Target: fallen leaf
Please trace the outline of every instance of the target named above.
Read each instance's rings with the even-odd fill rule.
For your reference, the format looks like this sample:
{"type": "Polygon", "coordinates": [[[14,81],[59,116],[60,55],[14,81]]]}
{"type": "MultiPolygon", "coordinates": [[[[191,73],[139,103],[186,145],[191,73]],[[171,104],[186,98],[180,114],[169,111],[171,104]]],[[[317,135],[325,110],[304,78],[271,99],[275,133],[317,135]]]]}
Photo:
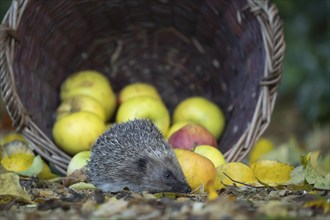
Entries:
{"type": "Polygon", "coordinates": [[[319,151],[315,151],[310,153],[310,158],[309,156],[310,163],[313,168],[318,174],[322,176],[326,176],[329,172],[330,174],[330,153],[326,154],[325,156],[321,156],[319,151]]]}
{"type": "Polygon", "coordinates": [[[0,159],[3,159],[10,156],[14,154],[29,154],[34,156],[34,154],[33,152],[28,145],[27,142],[19,140],[14,140],[10,142],[5,142],[7,143],[0,147],[1,154],[1,158],[0,159]]]}
{"type": "MultiPolygon", "coordinates": [[[[314,187],[319,189],[330,190],[330,172],[326,172],[327,170],[328,169],[323,169],[321,165],[320,164],[319,157],[319,153],[320,152],[316,151],[315,152],[311,152],[301,157],[301,161],[302,165],[304,168],[305,175],[305,179],[307,183],[313,185],[314,187]]],[[[327,158],[327,157],[321,159],[325,159],[326,159],[325,163],[328,163],[327,158]]],[[[322,160],[322,166],[324,161],[322,160]]]]}
{"type": "Polygon", "coordinates": [[[109,216],[122,212],[122,211],[127,209],[127,206],[129,202],[124,200],[118,200],[114,198],[112,198],[107,202],[105,203],[100,205],[98,209],[94,212],[94,215],[98,217],[105,217],[109,216]],[[109,208],[110,207],[112,208],[109,208]]]}
{"type": "Polygon", "coordinates": [[[69,186],[76,183],[82,182],[86,182],[87,180],[87,176],[85,170],[85,168],[81,168],[74,171],[74,172],[67,176],[62,178],[62,182],[64,186],[69,186]]]}
{"type": "Polygon", "coordinates": [[[325,176],[324,177],[317,173],[310,163],[308,163],[306,167],[306,181],[310,184],[312,184],[315,188],[327,190],[330,190],[330,173],[329,173],[325,176]]]}
{"type": "Polygon", "coordinates": [[[154,196],[159,199],[162,198],[166,198],[175,199],[179,196],[177,195],[181,195],[179,193],[167,192],[163,192],[159,193],[155,193],[154,196]]]}
{"type": "Polygon", "coordinates": [[[290,180],[291,172],[294,169],[291,165],[277,161],[271,160],[261,160],[251,164],[251,168],[253,171],[256,178],[262,182],[271,186],[276,186],[284,183],[290,180]]]}
{"type": "Polygon", "coordinates": [[[1,187],[0,194],[0,204],[3,204],[8,202],[9,201],[17,201],[27,203],[32,203],[31,199],[27,192],[22,188],[19,182],[19,177],[17,174],[13,173],[6,173],[1,175],[0,176],[0,189],[1,187]]]}
{"type": "Polygon", "coordinates": [[[289,179],[289,181],[285,183],[285,185],[294,184],[296,185],[303,184],[305,180],[306,176],[306,172],[303,166],[301,165],[296,167],[291,171],[290,181],[289,179]]]}
{"type": "Polygon", "coordinates": [[[2,166],[7,170],[9,171],[16,172],[23,171],[29,169],[29,166],[30,168],[32,164],[34,159],[34,155],[32,154],[30,154],[16,153],[2,159],[1,162],[2,166]]]}
{"type": "Polygon", "coordinates": [[[41,155],[36,155],[38,156],[34,157],[32,165],[26,170],[20,171],[16,171],[16,173],[26,176],[35,176],[37,175],[42,171],[43,167],[43,162],[40,156],[41,155]]]}
{"type": "Polygon", "coordinates": [[[330,212],[330,201],[324,198],[319,198],[319,199],[307,202],[304,205],[304,207],[310,208],[311,207],[317,207],[322,209],[325,214],[330,212]]]}
{"type": "Polygon", "coordinates": [[[91,183],[79,182],[80,183],[71,184],[73,185],[69,186],[69,188],[74,190],[76,191],[90,189],[96,189],[96,187],[92,184],[91,183]]]}
{"type": "Polygon", "coordinates": [[[226,185],[233,185],[242,186],[245,184],[252,184],[257,182],[253,172],[250,167],[242,163],[238,162],[229,162],[231,163],[226,163],[221,165],[216,168],[217,173],[216,180],[216,184],[215,184],[217,189],[223,188],[223,184],[226,185]]]}
{"type": "Polygon", "coordinates": [[[261,213],[265,213],[268,217],[283,217],[281,218],[288,216],[288,207],[283,202],[279,201],[269,201],[263,206],[259,207],[259,209],[258,209],[261,213]]]}
{"type": "Polygon", "coordinates": [[[87,214],[93,212],[95,209],[96,211],[96,208],[98,204],[96,203],[97,202],[91,199],[90,199],[85,202],[83,204],[81,208],[82,213],[87,214]]]}

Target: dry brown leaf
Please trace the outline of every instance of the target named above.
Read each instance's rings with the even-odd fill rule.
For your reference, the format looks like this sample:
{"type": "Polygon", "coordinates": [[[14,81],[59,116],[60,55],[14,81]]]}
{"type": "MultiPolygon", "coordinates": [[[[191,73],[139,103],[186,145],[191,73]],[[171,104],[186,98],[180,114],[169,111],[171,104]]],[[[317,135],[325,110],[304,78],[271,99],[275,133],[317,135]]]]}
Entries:
{"type": "Polygon", "coordinates": [[[78,169],[73,172],[73,173],[68,176],[62,178],[62,181],[63,185],[67,187],[76,183],[82,182],[86,182],[87,180],[87,176],[85,172],[85,168],[81,168],[83,169],[78,169]]]}

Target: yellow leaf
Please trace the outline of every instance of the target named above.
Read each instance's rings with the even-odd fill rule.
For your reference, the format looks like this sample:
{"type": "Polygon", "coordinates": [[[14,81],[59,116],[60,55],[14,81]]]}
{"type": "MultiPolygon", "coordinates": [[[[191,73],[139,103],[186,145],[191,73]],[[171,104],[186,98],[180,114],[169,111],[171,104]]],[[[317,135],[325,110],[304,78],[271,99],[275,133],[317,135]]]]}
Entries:
{"type": "Polygon", "coordinates": [[[233,185],[242,186],[245,184],[249,184],[253,184],[257,182],[256,177],[255,179],[254,174],[250,167],[242,163],[238,162],[229,162],[231,163],[226,163],[221,165],[216,168],[217,173],[216,180],[216,184],[215,184],[217,189],[223,188],[222,184],[229,185],[233,185]],[[245,183],[243,184],[239,184],[241,183],[245,183]]]}
{"type": "Polygon", "coordinates": [[[35,157],[34,156],[33,154],[16,153],[4,158],[1,162],[2,165],[6,170],[14,172],[26,176],[37,176],[40,178],[45,179],[49,179],[57,177],[55,174],[53,174],[47,164],[43,161],[39,155],[35,157]]]}
{"type": "Polygon", "coordinates": [[[30,167],[28,167],[28,169],[20,171],[16,171],[16,173],[26,176],[35,176],[39,174],[42,170],[43,166],[43,162],[40,156],[39,155],[35,157],[34,156],[33,161],[30,167]]]}
{"type": "Polygon", "coordinates": [[[1,163],[6,170],[16,172],[27,170],[32,164],[34,159],[34,155],[30,154],[16,153],[2,159],[1,163]]]}
{"type": "Polygon", "coordinates": [[[249,163],[251,164],[258,160],[264,155],[268,153],[273,150],[273,144],[270,140],[265,138],[260,138],[253,147],[249,155],[249,163]]]}
{"type": "Polygon", "coordinates": [[[262,182],[267,184],[271,186],[276,186],[284,183],[290,180],[291,170],[292,172],[293,168],[291,165],[284,163],[272,160],[261,160],[254,163],[250,166],[253,171],[256,178],[262,182]]]}
{"type": "Polygon", "coordinates": [[[0,139],[0,145],[4,145],[11,142],[16,141],[21,141],[27,144],[28,143],[26,139],[25,140],[24,136],[18,133],[14,132],[8,134],[7,135],[0,139]]]}
{"type": "Polygon", "coordinates": [[[17,174],[13,173],[6,173],[1,175],[0,176],[0,189],[1,187],[0,194],[0,204],[4,204],[9,202],[10,201],[16,201],[28,203],[31,203],[31,199],[27,192],[23,190],[19,182],[19,177],[17,174]]]}
{"type": "Polygon", "coordinates": [[[2,146],[0,150],[1,150],[1,159],[3,159],[10,156],[14,154],[30,154],[34,156],[34,154],[32,150],[29,147],[27,143],[19,140],[15,140],[10,142],[2,146]]]}
{"type": "Polygon", "coordinates": [[[304,207],[319,207],[323,209],[323,211],[325,214],[330,212],[330,201],[329,201],[324,198],[320,198],[320,199],[307,202],[304,205],[304,207]]]}

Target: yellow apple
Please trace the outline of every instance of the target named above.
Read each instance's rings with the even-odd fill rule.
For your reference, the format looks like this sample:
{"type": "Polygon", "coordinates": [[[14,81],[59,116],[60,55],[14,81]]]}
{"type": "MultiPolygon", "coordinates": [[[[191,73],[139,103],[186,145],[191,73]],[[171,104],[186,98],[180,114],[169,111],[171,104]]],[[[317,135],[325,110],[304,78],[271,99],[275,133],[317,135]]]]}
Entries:
{"type": "Polygon", "coordinates": [[[188,150],[176,148],[174,150],[175,154],[184,174],[189,185],[193,191],[200,187],[204,187],[204,190],[208,192],[214,191],[216,174],[216,170],[213,164],[209,159],[194,152],[188,150]]]}
{"type": "Polygon", "coordinates": [[[172,124],[169,129],[167,133],[166,137],[168,140],[170,136],[175,132],[186,125],[192,122],[186,121],[179,121],[179,122],[172,124]]]}
{"type": "Polygon", "coordinates": [[[89,150],[99,135],[100,135],[105,131],[106,127],[104,122],[96,115],[90,112],[80,111],[62,117],[58,120],[56,120],[52,130],[54,140],[57,145],[66,152],[73,155],[81,151],[89,150]]]}
{"type": "Polygon", "coordinates": [[[194,122],[203,126],[209,130],[217,140],[218,140],[222,133],[224,128],[225,123],[225,119],[223,113],[220,108],[216,104],[209,100],[203,97],[195,96],[196,97],[191,97],[184,100],[178,104],[174,110],[173,115],[173,123],[181,121],[189,121],[194,122]]]}
{"type": "Polygon", "coordinates": [[[105,76],[98,72],[90,70],[81,71],[71,75],[62,83],[61,88],[60,94],[62,101],[66,98],[78,95],[87,95],[92,97],[96,100],[102,105],[105,110],[106,114],[106,119],[108,119],[112,116],[115,111],[117,103],[116,102],[116,96],[113,90],[109,81],[105,76]]]}
{"type": "Polygon", "coordinates": [[[226,163],[226,161],[223,155],[218,149],[213,146],[207,145],[200,145],[196,147],[195,147],[193,151],[207,158],[212,161],[215,167],[217,167],[225,163],[226,163]]]}
{"type": "Polygon", "coordinates": [[[77,95],[65,99],[63,100],[57,109],[56,113],[57,115],[57,119],[64,116],[64,115],[68,115],[68,114],[80,111],[87,111],[95,114],[100,117],[101,120],[105,122],[106,120],[106,114],[105,110],[101,104],[92,97],[85,95],[77,95]]]}
{"type": "Polygon", "coordinates": [[[162,101],[151,97],[145,96],[138,97],[132,98],[124,102],[119,106],[116,117],[116,122],[125,122],[129,120],[140,119],[149,119],[156,125],[163,135],[167,133],[170,123],[170,116],[168,110],[162,101]]]}
{"type": "Polygon", "coordinates": [[[91,151],[87,150],[89,151],[82,151],[74,155],[70,161],[67,170],[67,176],[71,175],[74,171],[82,168],[86,166],[91,155],[91,151]]]}
{"type": "Polygon", "coordinates": [[[157,90],[153,85],[146,83],[139,82],[135,82],[127,85],[120,91],[118,97],[119,103],[122,103],[127,100],[138,96],[148,96],[161,100],[161,98],[157,90]]]}

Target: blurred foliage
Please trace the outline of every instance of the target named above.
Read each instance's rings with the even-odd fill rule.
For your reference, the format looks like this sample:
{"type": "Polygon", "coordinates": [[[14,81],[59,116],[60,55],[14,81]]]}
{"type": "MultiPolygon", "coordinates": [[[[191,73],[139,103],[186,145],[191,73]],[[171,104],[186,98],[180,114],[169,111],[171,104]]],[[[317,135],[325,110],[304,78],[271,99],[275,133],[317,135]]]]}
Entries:
{"type": "Polygon", "coordinates": [[[330,59],[330,17],[329,13],[330,4],[330,0],[272,0],[279,7],[279,13],[284,22],[285,41],[287,46],[285,56],[283,78],[279,93],[279,98],[293,100],[302,113],[306,120],[311,123],[330,123],[330,59]]]}
{"type": "Polygon", "coordinates": [[[12,0],[0,0],[0,20],[1,22],[3,18],[10,5],[11,1],[12,0]]]}
{"type": "MultiPolygon", "coordinates": [[[[298,109],[300,109],[305,119],[310,123],[330,123],[330,45],[329,41],[330,37],[330,0],[271,0],[278,6],[280,15],[284,22],[285,40],[287,45],[285,54],[283,78],[279,93],[279,99],[290,101],[294,101],[298,109]]],[[[0,0],[0,19],[2,19],[10,4],[11,0],[0,0]]]]}

